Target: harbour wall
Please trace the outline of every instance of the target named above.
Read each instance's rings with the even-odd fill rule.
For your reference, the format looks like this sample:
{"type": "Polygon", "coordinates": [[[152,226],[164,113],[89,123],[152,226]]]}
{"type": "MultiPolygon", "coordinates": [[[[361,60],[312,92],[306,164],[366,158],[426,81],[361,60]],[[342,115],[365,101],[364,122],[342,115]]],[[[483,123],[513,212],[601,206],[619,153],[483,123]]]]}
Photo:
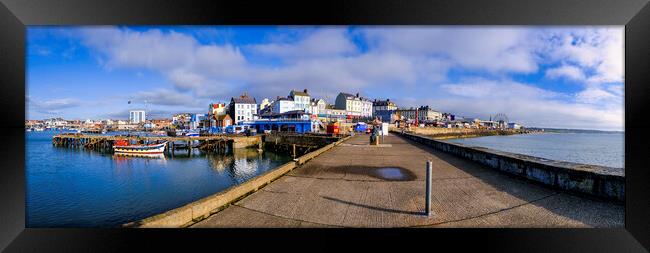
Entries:
{"type": "Polygon", "coordinates": [[[503,172],[521,177],[559,189],[598,197],[621,202],[625,200],[625,179],[623,170],[608,167],[550,160],[536,157],[499,151],[480,147],[472,147],[438,140],[428,137],[408,133],[394,132],[393,133],[443,152],[464,158],[503,172]]]}
{"type": "Polygon", "coordinates": [[[244,183],[231,187],[225,190],[175,209],[150,217],[137,221],[124,224],[123,227],[152,228],[170,228],[187,227],[199,221],[208,217],[212,214],[221,211],[230,205],[262,188],[268,184],[313,158],[325,152],[351,137],[347,137],[335,142],[327,145],[312,152],[308,153],[263,174],[257,176],[244,183]]]}

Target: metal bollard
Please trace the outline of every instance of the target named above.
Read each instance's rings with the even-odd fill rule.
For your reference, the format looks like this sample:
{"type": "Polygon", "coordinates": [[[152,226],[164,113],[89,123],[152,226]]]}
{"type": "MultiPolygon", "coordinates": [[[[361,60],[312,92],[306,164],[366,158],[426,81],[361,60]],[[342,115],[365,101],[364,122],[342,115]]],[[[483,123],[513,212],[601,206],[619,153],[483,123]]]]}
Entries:
{"type": "Polygon", "coordinates": [[[426,189],[425,210],[425,214],[430,217],[431,211],[431,194],[432,174],[432,163],[429,159],[426,164],[426,189]]]}

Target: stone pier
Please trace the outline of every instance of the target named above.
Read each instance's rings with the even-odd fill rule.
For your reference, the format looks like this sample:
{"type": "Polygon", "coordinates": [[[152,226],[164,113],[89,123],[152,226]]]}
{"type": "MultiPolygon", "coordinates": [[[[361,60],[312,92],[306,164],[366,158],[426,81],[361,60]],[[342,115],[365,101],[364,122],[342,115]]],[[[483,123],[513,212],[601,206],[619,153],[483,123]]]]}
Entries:
{"type": "Polygon", "coordinates": [[[391,134],[379,145],[368,145],[369,136],[361,133],[309,161],[243,199],[193,225],[192,227],[624,227],[624,205],[620,202],[573,193],[505,173],[485,165],[439,151],[419,143],[391,134]],[[425,167],[427,159],[433,161],[432,216],[425,216],[425,167]]]}

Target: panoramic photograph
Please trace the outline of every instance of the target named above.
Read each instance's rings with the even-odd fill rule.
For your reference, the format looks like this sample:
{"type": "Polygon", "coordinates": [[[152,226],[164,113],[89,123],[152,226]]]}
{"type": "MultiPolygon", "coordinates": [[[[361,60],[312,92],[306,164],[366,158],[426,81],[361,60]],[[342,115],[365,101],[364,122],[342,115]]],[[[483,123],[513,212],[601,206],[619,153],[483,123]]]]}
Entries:
{"type": "Polygon", "coordinates": [[[25,150],[25,226],[31,228],[341,228],[386,228],[409,227],[438,228],[623,228],[625,219],[624,84],[624,26],[29,26],[26,31],[25,150]]]}

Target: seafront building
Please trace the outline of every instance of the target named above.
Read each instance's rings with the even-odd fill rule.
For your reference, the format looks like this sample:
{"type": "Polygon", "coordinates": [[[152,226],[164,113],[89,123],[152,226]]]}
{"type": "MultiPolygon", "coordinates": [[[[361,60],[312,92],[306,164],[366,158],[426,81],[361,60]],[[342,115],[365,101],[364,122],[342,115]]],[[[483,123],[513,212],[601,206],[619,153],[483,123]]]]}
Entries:
{"type": "Polygon", "coordinates": [[[333,105],[326,105],[325,112],[325,113],[329,119],[346,119],[346,118],[348,114],[346,110],[344,109],[338,109],[333,105]]]}
{"type": "Polygon", "coordinates": [[[396,104],[389,99],[383,100],[376,100],[376,98],[373,102],[372,112],[373,118],[378,118],[380,121],[388,123],[394,123],[395,121],[400,119],[397,110],[398,108],[396,104]]]}
{"type": "Polygon", "coordinates": [[[129,112],[129,122],[133,124],[135,124],[144,123],[146,119],[145,111],[143,110],[132,110],[130,111],[129,112]]]}
{"type": "Polygon", "coordinates": [[[277,97],[277,99],[270,105],[271,109],[270,112],[277,114],[279,114],[287,112],[296,110],[295,103],[292,99],[284,97],[277,97]]]}
{"type": "Polygon", "coordinates": [[[522,126],[520,124],[516,123],[508,123],[508,128],[517,130],[522,128],[522,126]]]}
{"type": "Polygon", "coordinates": [[[257,103],[254,97],[250,97],[245,93],[238,97],[232,97],[229,106],[228,112],[233,119],[233,124],[238,124],[241,122],[254,120],[258,113],[257,108],[257,103]]]}
{"type": "MultiPolygon", "coordinates": [[[[244,93],[240,96],[231,98],[229,103],[210,103],[206,113],[179,113],[172,116],[171,120],[166,121],[146,121],[146,110],[129,110],[129,121],[117,120],[105,120],[67,121],[60,118],[47,119],[39,123],[45,128],[57,128],[67,126],[73,128],[98,128],[124,130],[129,129],[164,129],[202,130],[210,132],[221,131],[231,125],[256,125],[261,129],[267,130],[277,126],[272,125],[272,121],[290,121],[295,122],[304,121],[305,125],[286,124],[282,126],[290,130],[297,129],[304,131],[320,131],[325,129],[325,124],[338,121],[347,122],[374,120],[393,124],[398,122],[410,124],[421,123],[437,126],[451,126],[464,127],[463,123],[454,124],[454,115],[437,111],[428,106],[413,107],[406,109],[399,109],[396,103],[389,99],[381,100],[364,98],[358,92],[354,95],[344,92],[338,94],[333,104],[329,104],[325,99],[312,97],[305,88],[301,91],[291,89],[286,97],[278,97],[272,101],[265,97],[259,105],[255,98],[244,93]],[[265,122],[271,125],[256,124],[256,121],[265,122]]],[[[26,126],[38,126],[39,122],[26,121],[26,126]]],[[[507,127],[514,128],[522,128],[515,124],[507,127]]]]}
{"type": "Polygon", "coordinates": [[[299,91],[292,90],[289,95],[288,98],[294,101],[294,110],[301,110],[308,113],[311,113],[311,97],[308,93],[306,88],[302,91],[303,92],[299,91]]]}
{"type": "Polygon", "coordinates": [[[189,123],[191,118],[191,114],[189,113],[177,113],[179,114],[174,114],[172,118],[172,124],[178,129],[189,129],[189,123]]]}
{"type": "Polygon", "coordinates": [[[205,123],[207,120],[207,114],[191,114],[190,118],[189,127],[190,130],[201,129],[202,129],[207,126],[206,125],[205,123]]]}
{"type": "Polygon", "coordinates": [[[401,108],[396,110],[396,113],[400,116],[400,120],[409,121],[415,121],[417,112],[417,108],[409,107],[411,108],[401,108]]]}
{"type": "Polygon", "coordinates": [[[373,115],[375,115],[377,111],[393,111],[398,109],[397,105],[389,99],[383,100],[376,100],[376,98],[373,102],[372,111],[373,115]]]}
{"type": "Polygon", "coordinates": [[[292,90],[287,97],[277,97],[275,101],[274,101],[269,104],[270,110],[260,110],[260,114],[265,113],[272,112],[276,114],[279,114],[291,111],[299,110],[308,113],[312,113],[312,106],[311,97],[308,93],[306,88],[302,92],[298,91],[292,90]]]}
{"type": "Polygon", "coordinates": [[[337,109],[345,110],[347,115],[358,118],[372,118],[372,109],[373,103],[366,98],[362,97],[358,94],[354,95],[348,93],[340,92],[336,99],[335,106],[336,110],[337,109]]]}
{"type": "Polygon", "coordinates": [[[316,117],[322,118],[320,117],[326,118],[325,111],[327,104],[325,100],[323,99],[318,99],[312,98],[311,101],[311,111],[312,115],[316,115],[316,117]]]}
{"type": "Polygon", "coordinates": [[[418,108],[418,121],[423,122],[432,122],[437,121],[442,119],[442,113],[434,110],[427,105],[428,106],[422,106],[418,108]]]}

